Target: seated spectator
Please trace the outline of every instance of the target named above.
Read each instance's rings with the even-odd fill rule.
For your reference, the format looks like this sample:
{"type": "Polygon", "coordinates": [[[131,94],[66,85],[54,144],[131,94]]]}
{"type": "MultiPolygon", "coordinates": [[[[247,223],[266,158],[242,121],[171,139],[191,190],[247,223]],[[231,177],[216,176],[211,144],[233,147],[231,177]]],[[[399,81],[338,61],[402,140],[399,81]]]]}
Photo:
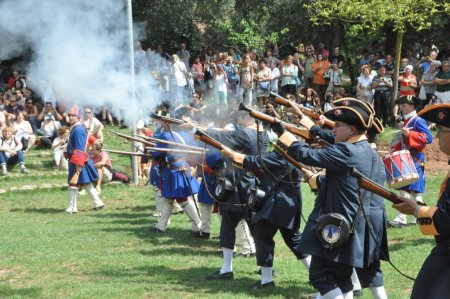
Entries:
{"type": "Polygon", "coordinates": [[[25,114],[25,118],[30,124],[32,128],[34,133],[37,133],[39,128],[37,117],[38,115],[38,111],[37,106],[33,104],[33,100],[31,98],[27,98],[25,104],[24,110],[25,114]]]}
{"type": "Polygon", "coordinates": [[[6,117],[7,121],[9,121],[12,123],[16,118],[17,113],[24,110],[24,107],[18,104],[17,101],[17,97],[18,96],[14,95],[10,97],[9,102],[9,106],[5,107],[5,110],[3,111],[6,117]]]}
{"type": "Polygon", "coordinates": [[[97,170],[99,178],[97,182],[96,188],[99,194],[101,193],[101,183],[107,183],[112,181],[113,175],[112,170],[111,161],[107,153],[102,151],[103,145],[99,142],[95,142],[92,147],[91,159],[94,165],[97,170]]]}
{"type": "Polygon", "coordinates": [[[63,116],[54,108],[52,103],[50,102],[45,102],[45,104],[37,118],[38,118],[39,121],[43,121],[45,117],[49,114],[52,114],[55,120],[58,120],[60,123],[63,119],[63,116]]]}
{"type": "Polygon", "coordinates": [[[98,142],[102,143],[103,141],[103,133],[104,125],[95,117],[93,113],[92,108],[86,108],[84,112],[84,119],[83,123],[86,128],[87,128],[89,135],[90,135],[94,136],[97,140],[98,142]]]}
{"type": "Polygon", "coordinates": [[[62,169],[67,170],[68,168],[68,162],[64,156],[64,153],[66,150],[68,142],[68,139],[70,132],[69,128],[66,126],[62,126],[58,131],[58,135],[59,136],[54,139],[52,144],[51,149],[54,153],[55,168],[56,170],[60,170],[62,169]]]}
{"type": "Polygon", "coordinates": [[[25,166],[24,159],[24,154],[22,150],[22,144],[19,138],[13,135],[13,130],[10,126],[3,129],[3,136],[0,140],[0,153],[1,175],[7,175],[8,171],[7,169],[7,165],[11,166],[19,164],[21,169],[21,173],[25,174],[29,173],[25,166]]]}
{"type": "Polygon", "coordinates": [[[17,115],[15,120],[13,124],[14,135],[21,140],[22,145],[22,149],[25,153],[26,152],[32,148],[34,146],[36,138],[33,134],[33,132],[31,124],[26,120],[25,119],[24,112],[20,111],[17,115]]]}
{"type": "Polygon", "coordinates": [[[60,122],[55,120],[55,118],[52,113],[48,113],[45,117],[44,121],[41,124],[41,131],[42,135],[40,143],[43,147],[50,148],[54,140],[57,136],[58,131],[61,126],[60,122]]]}

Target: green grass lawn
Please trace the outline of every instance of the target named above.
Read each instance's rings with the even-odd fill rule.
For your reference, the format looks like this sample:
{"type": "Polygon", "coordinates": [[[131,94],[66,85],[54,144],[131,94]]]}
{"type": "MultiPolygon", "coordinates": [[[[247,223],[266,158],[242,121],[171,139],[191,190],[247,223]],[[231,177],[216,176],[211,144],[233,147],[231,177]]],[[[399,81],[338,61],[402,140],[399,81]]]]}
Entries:
{"type": "MultiPolygon", "coordinates": [[[[0,298],[213,298],[298,298],[314,291],[308,283],[308,274],[283,242],[280,236],[276,236],[276,247],[275,266],[277,273],[275,280],[277,287],[271,290],[251,291],[249,286],[259,279],[255,258],[236,257],[233,264],[236,279],[229,281],[206,281],[204,277],[218,270],[222,262],[218,239],[213,238],[218,236],[219,226],[217,217],[213,217],[212,240],[202,240],[191,238],[189,234],[190,224],[186,215],[173,215],[166,234],[149,232],[157,220],[151,216],[154,206],[152,188],[148,186],[132,187],[121,185],[108,185],[103,188],[101,196],[107,207],[98,212],[89,211],[92,205],[87,195],[79,198],[80,214],[70,215],[63,213],[68,204],[69,190],[60,188],[0,193],[1,232],[0,239],[0,298]]],[[[417,226],[401,229],[389,229],[391,261],[407,275],[415,277],[423,261],[433,246],[433,238],[420,236],[417,226]]],[[[20,184],[65,183],[65,175],[41,166],[51,164],[51,156],[27,158],[27,164],[40,166],[34,169],[30,166],[30,175],[1,178],[0,189],[20,184]]],[[[382,263],[388,298],[408,298],[413,282],[401,276],[387,263],[382,263]]],[[[431,205],[436,201],[441,177],[428,177],[425,201],[431,205]]],[[[128,150],[129,146],[120,139],[111,137],[110,133],[106,133],[107,143],[112,148],[128,150]]],[[[305,215],[312,209],[314,197],[304,184],[303,193],[305,215]]],[[[129,164],[129,158],[113,156],[113,166],[121,169],[129,164]]],[[[394,210],[388,206],[389,220],[395,216],[394,210]]],[[[366,290],[363,298],[372,298],[366,290]]],[[[18,173],[17,167],[10,174],[18,173]]]]}

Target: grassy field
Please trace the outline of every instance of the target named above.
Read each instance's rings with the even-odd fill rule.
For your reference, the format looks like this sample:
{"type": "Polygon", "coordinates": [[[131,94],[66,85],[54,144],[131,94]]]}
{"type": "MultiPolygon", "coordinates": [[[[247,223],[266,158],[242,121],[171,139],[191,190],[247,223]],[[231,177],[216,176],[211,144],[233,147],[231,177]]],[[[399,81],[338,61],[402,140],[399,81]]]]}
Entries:
{"type": "MultiPolygon", "coordinates": [[[[91,203],[87,196],[80,197],[79,204],[80,214],[68,216],[64,211],[68,204],[68,190],[59,186],[65,183],[65,172],[54,172],[51,166],[51,156],[34,156],[27,159],[30,175],[18,175],[18,168],[12,170],[9,177],[0,178],[0,189],[5,190],[0,196],[1,229],[0,240],[0,298],[213,298],[299,298],[314,291],[308,283],[307,273],[277,234],[275,264],[277,275],[275,282],[277,287],[270,290],[252,291],[249,286],[258,280],[256,261],[252,258],[236,257],[234,263],[235,280],[229,281],[206,281],[204,277],[218,270],[222,262],[218,239],[218,218],[213,217],[212,240],[200,240],[191,238],[189,234],[190,223],[185,215],[173,215],[167,233],[157,234],[150,231],[157,220],[151,216],[154,206],[152,188],[148,186],[132,187],[121,185],[109,185],[104,187],[101,196],[107,207],[99,212],[89,211],[91,203]],[[13,188],[22,184],[31,185],[49,184],[53,187],[19,191],[13,188]]],[[[416,226],[402,229],[389,229],[391,261],[407,275],[415,277],[423,261],[433,246],[432,238],[420,236],[416,226]]],[[[408,298],[413,282],[396,273],[388,263],[382,263],[388,298],[408,298]]],[[[428,204],[433,204],[437,198],[441,177],[429,177],[425,199],[428,204]]],[[[304,210],[306,214],[311,210],[314,197],[303,185],[304,210]]],[[[108,147],[126,149],[130,146],[106,133],[108,147]]],[[[129,158],[114,156],[113,165],[120,169],[129,164],[129,158]]],[[[389,219],[396,213],[388,206],[389,219]]],[[[366,290],[363,298],[372,298],[366,290]]]]}

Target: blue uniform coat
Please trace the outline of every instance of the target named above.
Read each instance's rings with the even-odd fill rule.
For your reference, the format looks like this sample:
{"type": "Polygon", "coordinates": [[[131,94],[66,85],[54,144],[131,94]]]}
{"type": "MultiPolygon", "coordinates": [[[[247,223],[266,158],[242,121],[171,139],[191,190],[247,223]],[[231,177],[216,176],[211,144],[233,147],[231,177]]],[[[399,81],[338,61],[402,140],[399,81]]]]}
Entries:
{"type": "MultiPolygon", "coordinates": [[[[68,145],[67,146],[67,151],[69,158],[69,162],[68,169],[69,167],[68,182],[69,182],[76,170],[76,165],[70,162],[70,159],[72,155],[74,150],[77,149],[82,151],[86,151],[87,135],[87,130],[83,125],[79,124],[72,127],[70,132],[68,145]]],[[[81,172],[78,179],[78,184],[86,184],[98,181],[98,172],[89,156],[87,161],[82,168],[81,172]]]]}

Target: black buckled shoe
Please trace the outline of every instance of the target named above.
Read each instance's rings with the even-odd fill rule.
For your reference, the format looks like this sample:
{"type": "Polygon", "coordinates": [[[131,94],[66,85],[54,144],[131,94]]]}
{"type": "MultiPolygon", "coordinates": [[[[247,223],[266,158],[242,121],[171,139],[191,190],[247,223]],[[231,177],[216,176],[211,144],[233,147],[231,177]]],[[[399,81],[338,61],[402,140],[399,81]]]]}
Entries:
{"type": "Polygon", "coordinates": [[[220,273],[220,270],[213,274],[206,277],[207,280],[227,280],[235,278],[233,272],[220,273]]]}
{"type": "Polygon", "coordinates": [[[257,282],[251,286],[252,291],[253,290],[257,290],[267,288],[275,287],[275,285],[274,281],[268,282],[270,283],[261,284],[261,282],[259,281],[257,282]]]}

